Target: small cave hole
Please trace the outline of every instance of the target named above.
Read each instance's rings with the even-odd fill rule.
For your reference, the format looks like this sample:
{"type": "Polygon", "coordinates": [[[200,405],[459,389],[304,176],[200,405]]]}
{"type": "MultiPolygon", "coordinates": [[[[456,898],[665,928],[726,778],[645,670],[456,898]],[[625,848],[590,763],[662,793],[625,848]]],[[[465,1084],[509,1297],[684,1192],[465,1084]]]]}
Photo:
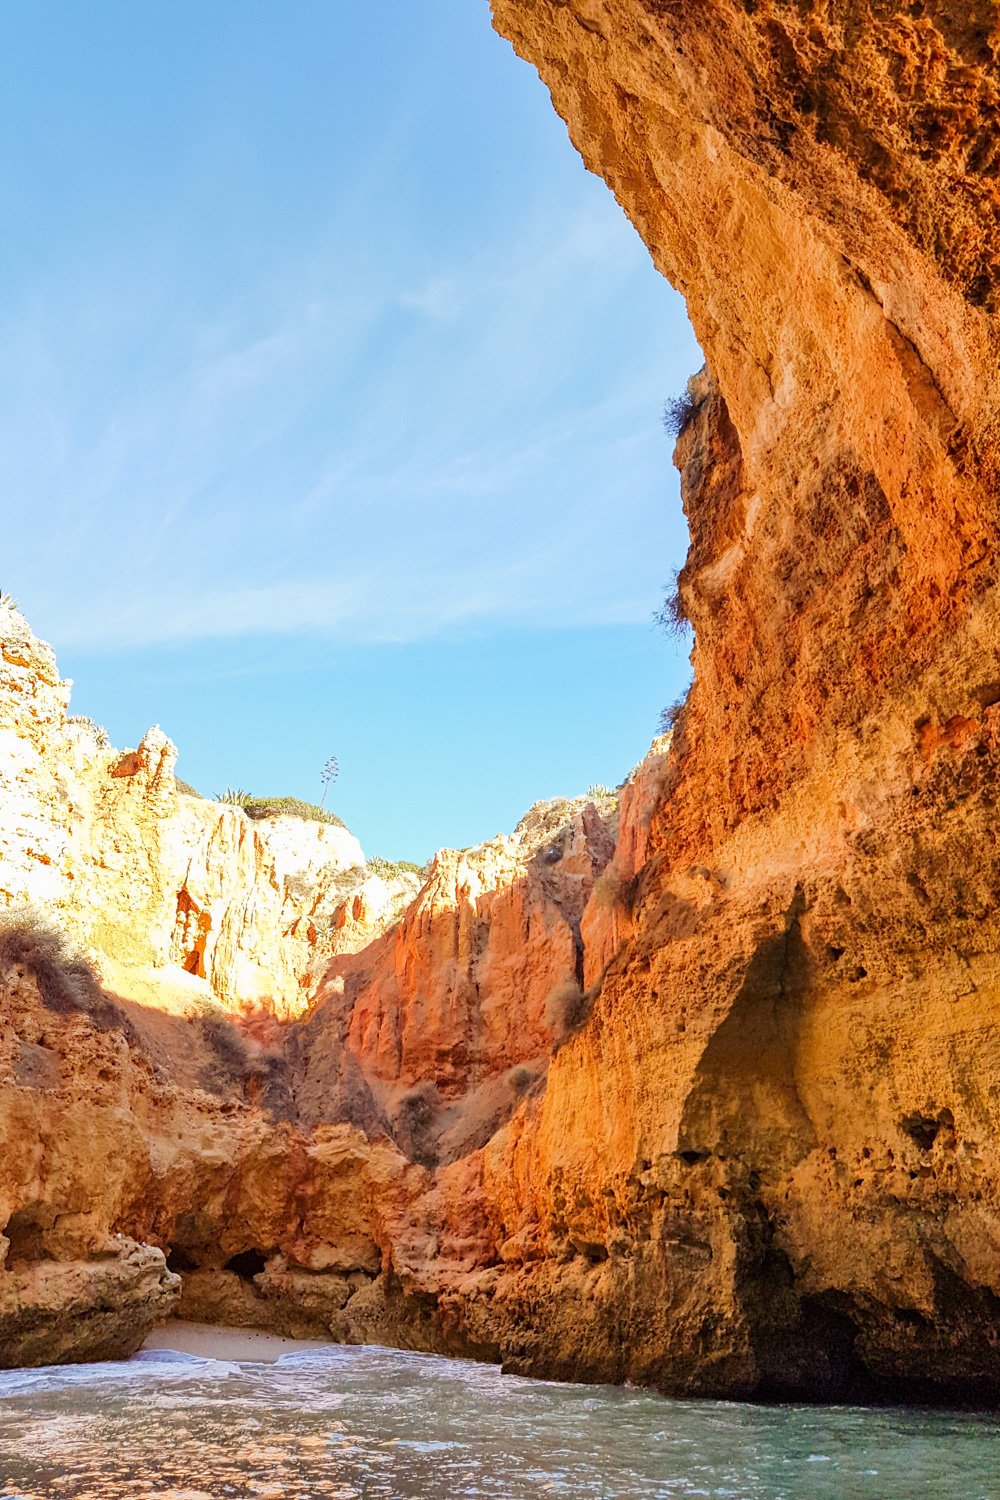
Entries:
{"type": "Polygon", "coordinates": [[[922,1152],[929,1152],[933,1147],[941,1127],[941,1122],[937,1119],[917,1114],[902,1117],[899,1123],[902,1131],[911,1138],[922,1152]]]}
{"type": "Polygon", "coordinates": [[[575,1247],[589,1265],[594,1266],[601,1264],[608,1260],[609,1253],[605,1245],[597,1242],[581,1242],[576,1243],[575,1247]]]}
{"type": "Polygon", "coordinates": [[[250,1249],[233,1255],[225,1264],[224,1269],[233,1272],[243,1280],[250,1281],[257,1275],[264,1271],[266,1264],[266,1257],[260,1249],[250,1249]]]}
{"type": "Polygon", "coordinates": [[[189,1273],[199,1269],[198,1265],[182,1247],[171,1245],[168,1250],[166,1261],[168,1270],[180,1274],[189,1273]]]}
{"type": "Polygon", "coordinates": [[[54,1223],[55,1215],[51,1211],[47,1212],[43,1205],[28,1205],[16,1211],[9,1219],[3,1232],[9,1241],[8,1261],[38,1261],[46,1258],[43,1238],[46,1231],[54,1223]]]}
{"type": "Polygon", "coordinates": [[[680,1150],[675,1153],[677,1158],[689,1166],[695,1166],[710,1157],[711,1153],[707,1148],[693,1148],[691,1149],[680,1150]]]}

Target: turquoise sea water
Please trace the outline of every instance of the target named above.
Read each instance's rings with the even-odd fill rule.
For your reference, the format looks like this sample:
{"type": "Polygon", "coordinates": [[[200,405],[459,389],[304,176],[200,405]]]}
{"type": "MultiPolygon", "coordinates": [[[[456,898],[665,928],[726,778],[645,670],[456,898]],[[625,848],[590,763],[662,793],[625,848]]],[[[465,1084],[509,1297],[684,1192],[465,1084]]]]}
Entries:
{"type": "Polygon", "coordinates": [[[983,1414],[675,1401],[630,1389],[554,1384],[504,1375],[493,1367],[378,1348],[333,1347],[285,1355],[275,1364],[233,1363],[151,1350],[131,1362],[0,1373],[0,1496],[29,1500],[277,1500],[495,1497],[500,1500],[709,1496],[738,1500],[1000,1500],[1000,1420],[983,1414]]]}

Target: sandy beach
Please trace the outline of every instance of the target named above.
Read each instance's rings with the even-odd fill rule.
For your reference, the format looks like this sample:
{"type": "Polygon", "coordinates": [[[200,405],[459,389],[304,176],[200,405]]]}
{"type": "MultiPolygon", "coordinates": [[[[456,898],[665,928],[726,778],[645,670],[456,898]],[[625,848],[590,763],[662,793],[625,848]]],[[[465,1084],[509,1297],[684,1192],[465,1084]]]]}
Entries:
{"type": "Polygon", "coordinates": [[[220,1360],[274,1363],[281,1355],[324,1347],[331,1341],[293,1339],[262,1331],[172,1320],[152,1332],[142,1344],[143,1351],[165,1349],[220,1360]]]}

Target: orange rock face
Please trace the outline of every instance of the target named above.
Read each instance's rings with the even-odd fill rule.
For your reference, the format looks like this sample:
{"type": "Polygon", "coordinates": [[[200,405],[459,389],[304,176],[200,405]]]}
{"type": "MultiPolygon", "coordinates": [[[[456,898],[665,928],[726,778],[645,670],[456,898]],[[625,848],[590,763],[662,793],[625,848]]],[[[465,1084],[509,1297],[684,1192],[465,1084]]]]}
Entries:
{"type": "MultiPolygon", "coordinates": [[[[369,1337],[496,1355],[496,1342],[471,1336],[455,1292],[455,1311],[444,1315],[439,1275],[461,1280],[494,1263],[497,1249],[482,1194],[481,1146],[529,1099],[542,1091],[554,1034],[546,1000],[560,986],[579,997],[584,960],[580,921],[596,880],[614,851],[614,806],[581,799],[536,805],[512,835],[464,852],[441,850],[419,897],[386,933],[387,880],[346,872],[347,895],[334,905],[320,880],[292,895],[310,898],[318,933],[309,962],[329,965],[308,1014],[298,1023],[253,993],[225,1009],[178,1005],[170,965],[149,965],[147,990],[135,1002],[108,983],[121,972],[106,947],[99,951],[104,990],[69,948],[16,904],[0,924],[0,1128],[8,1147],[0,1174],[0,1363],[34,1363],[126,1354],[173,1308],[185,1316],[339,1339],[369,1337]]],[[[119,853],[146,856],[146,882],[132,892],[131,929],[136,948],[162,933],[162,903],[148,896],[168,889],[183,844],[170,772],[150,771],[149,735],[123,771],[130,805],[118,815],[119,853]]],[[[232,974],[245,954],[270,974],[289,968],[268,897],[257,894],[261,843],[237,811],[205,808],[215,834],[200,878],[244,898],[241,937],[227,959],[232,974]]],[[[58,854],[59,808],[44,792],[63,772],[61,697],[37,754],[37,776],[22,775],[25,803],[48,822],[58,854]]],[[[23,767],[32,720],[22,706],[38,697],[27,675],[7,705],[11,762],[23,767]]],[[[54,865],[57,892],[91,862],[104,869],[101,844],[80,839],[73,864],[54,865]]],[[[84,889],[48,908],[79,932],[97,907],[84,889]]],[[[31,864],[15,816],[5,823],[12,885],[31,864]]],[[[196,913],[214,908],[199,895],[184,903],[183,944],[190,946],[196,913]]],[[[198,891],[190,866],[183,892],[198,891]]],[[[336,896],[337,870],[324,873],[336,896]]]]}
{"type": "Polygon", "coordinates": [[[679,593],[695,629],[694,686],[675,732],[638,878],[623,895],[622,935],[587,1028],[560,1052],[537,1112],[490,1143],[487,1190],[509,1231],[546,1250],[498,1283],[493,1299],[518,1328],[524,1368],[652,1380],[671,1389],[731,1392],[962,1388],[993,1380],[1000,1329],[1000,1204],[995,1193],[998,1113],[990,1083],[998,1043],[996,858],[998,623],[996,596],[997,7],[922,6],[649,3],[645,0],[493,0],[496,24],[540,71],[588,166],[606,177],[664,272],[683,292],[706,357],[676,450],[692,542],[679,593]]]}
{"type": "MultiPolygon", "coordinates": [[[[511,838],[439,858],[399,924],[380,933],[359,890],[331,908],[324,943],[280,925],[230,901],[219,972],[256,1004],[259,975],[294,971],[311,1007],[260,1006],[238,1034],[157,1009],[54,1011],[30,965],[5,974],[0,1118],[9,1146],[0,1180],[9,1269],[0,1275],[0,1316],[13,1358],[73,1357],[67,1309],[112,1308],[84,1348],[123,1347],[178,1294],[155,1250],[181,1275],[181,1307],[195,1316],[480,1355],[537,1375],[648,1382],[670,1391],[724,1395],[997,1395],[1000,1330],[1000,853],[1000,615],[997,607],[998,7],[933,0],[904,7],[857,0],[492,0],[497,26],[539,70],[587,165],[606,178],[665,274],[684,293],[708,366],[692,380],[676,455],[692,538],[679,598],[694,627],[694,686],[672,734],[629,779],[614,819],[585,801],[536,807],[511,838]]],[[[89,907],[59,883],[85,868],[150,853],[131,927],[189,948],[199,919],[161,901],[177,845],[164,840],[153,757],[122,773],[147,809],[140,835],[123,787],[108,792],[112,838],[84,818],[76,864],[56,792],[66,706],[54,663],[16,634],[4,648],[0,766],[12,790],[3,838],[4,889],[86,918],[89,907]]],[[[212,869],[220,890],[245,890],[230,874],[236,846],[212,869]]],[[[98,872],[91,905],[111,904],[98,872]]]]}
{"type": "Polygon", "coordinates": [[[332,1073],[344,1065],[355,1071],[378,1110],[417,1155],[435,1163],[467,1153],[472,1144],[483,1145],[522,1093],[543,1081],[554,1034],[546,1003],[554,988],[579,984],[584,966],[581,920],[595,883],[614,851],[614,839],[593,803],[584,799],[536,805],[509,838],[502,837],[468,851],[439,851],[426,884],[393,932],[366,949],[334,960],[303,1034],[309,1060],[297,1096],[300,1109],[321,1116],[332,1073]]]}

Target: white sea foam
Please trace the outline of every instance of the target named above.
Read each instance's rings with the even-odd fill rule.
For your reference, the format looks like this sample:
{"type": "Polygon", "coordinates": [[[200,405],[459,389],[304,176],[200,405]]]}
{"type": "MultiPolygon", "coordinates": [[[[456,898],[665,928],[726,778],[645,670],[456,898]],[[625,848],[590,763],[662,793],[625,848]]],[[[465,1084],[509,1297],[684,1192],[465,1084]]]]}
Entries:
{"type": "Polygon", "coordinates": [[[989,1417],[919,1411],[748,1405],[714,1401],[677,1402],[633,1389],[558,1384],[505,1375],[496,1367],[382,1348],[329,1346],[284,1351],[271,1363],[214,1359],[181,1351],[147,1350],[131,1361],[0,1373],[0,1500],[120,1500],[140,1493],[179,1500],[223,1496],[244,1500],[266,1493],[354,1500],[551,1500],[682,1500],[699,1495],[721,1500],[876,1500],[905,1495],[908,1500],[1000,1500],[1000,1427],[989,1417]]]}

